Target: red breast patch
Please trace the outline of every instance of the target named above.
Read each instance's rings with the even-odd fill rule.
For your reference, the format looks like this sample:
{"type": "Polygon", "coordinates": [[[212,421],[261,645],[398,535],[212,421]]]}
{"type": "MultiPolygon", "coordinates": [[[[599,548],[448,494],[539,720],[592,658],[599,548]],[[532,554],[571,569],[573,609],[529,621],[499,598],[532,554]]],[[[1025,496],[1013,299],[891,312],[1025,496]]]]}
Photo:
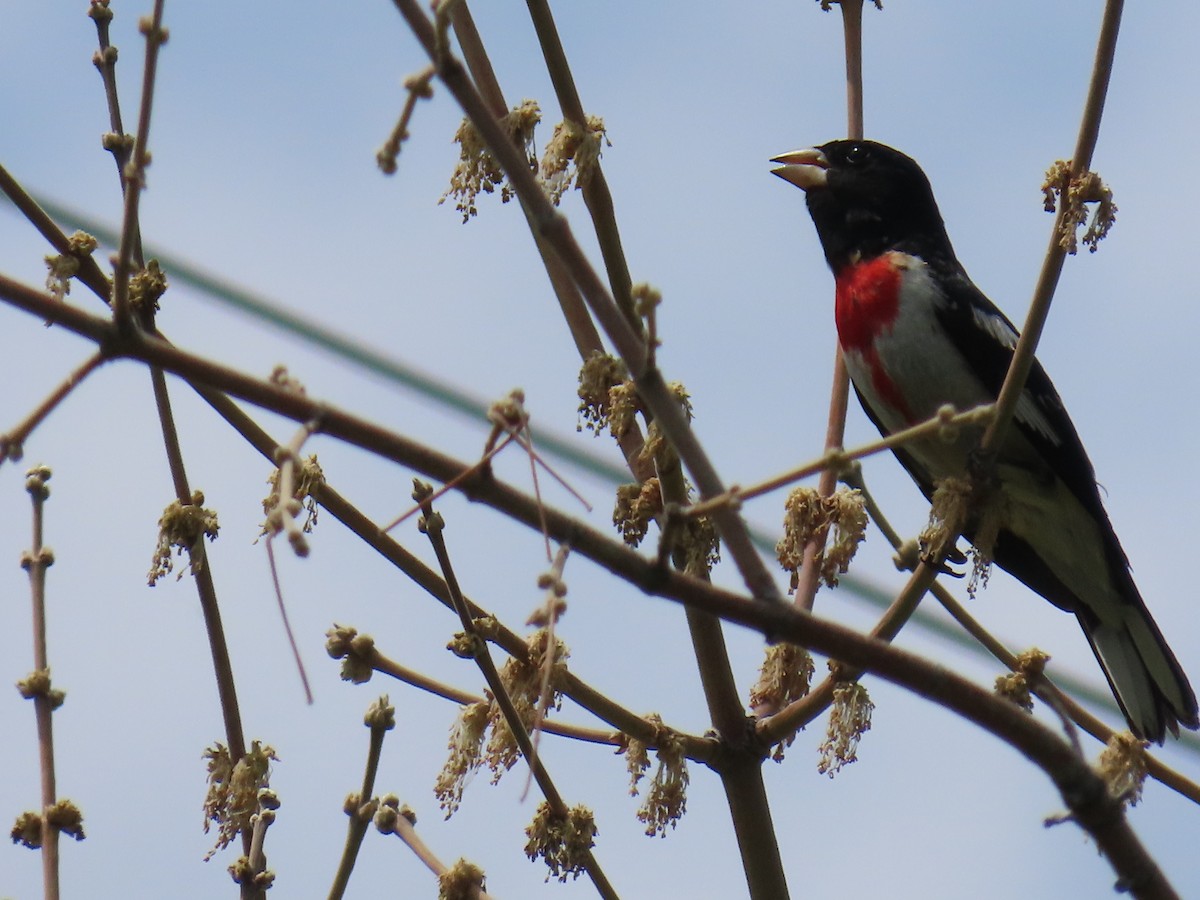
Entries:
{"type": "Polygon", "coordinates": [[[840,342],[844,350],[867,351],[879,334],[891,330],[899,309],[899,295],[902,272],[888,253],[871,260],[851,265],[843,269],[836,277],[836,295],[835,318],[840,342]]]}
{"type": "Polygon", "coordinates": [[[836,277],[835,319],[842,352],[856,351],[869,369],[873,391],[910,423],[913,418],[903,394],[884,368],[875,343],[878,337],[891,331],[899,314],[900,291],[903,266],[897,264],[891,253],[846,267],[836,277]]]}

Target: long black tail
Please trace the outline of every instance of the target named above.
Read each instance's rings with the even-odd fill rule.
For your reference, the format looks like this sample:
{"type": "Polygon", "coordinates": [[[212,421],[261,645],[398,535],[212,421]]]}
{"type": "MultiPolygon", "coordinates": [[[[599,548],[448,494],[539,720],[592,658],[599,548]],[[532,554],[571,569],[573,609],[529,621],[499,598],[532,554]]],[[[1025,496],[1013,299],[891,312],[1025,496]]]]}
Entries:
{"type": "Polygon", "coordinates": [[[1177,737],[1180,725],[1193,729],[1200,727],[1196,696],[1185,674],[1144,605],[1140,602],[1127,604],[1122,621],[1117,624],[1101,622],[1088,612],[1079,612],[1078,619],[1134,733],[1162,745],[1167,730],[1177,737]]]}

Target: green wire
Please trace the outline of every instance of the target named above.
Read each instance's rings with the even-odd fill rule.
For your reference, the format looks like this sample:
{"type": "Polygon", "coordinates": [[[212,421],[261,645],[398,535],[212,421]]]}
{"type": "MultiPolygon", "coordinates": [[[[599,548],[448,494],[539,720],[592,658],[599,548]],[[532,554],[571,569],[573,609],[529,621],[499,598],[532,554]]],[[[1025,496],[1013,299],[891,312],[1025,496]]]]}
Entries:
{"type": "MultiPolygon", "coordinates": [[[[487,421],[489,402],[405,364],[260,295],[218,277],[171,254],[147,244],[146,256],[156,258],[171,278],[228,307],[242,311],[258,321],[269,324],[366,371],[413,390],[440,405],[481,423],[487,421]]],[[[536,434],[537,447],[548,455],[617,485],[629,479],[628,471],[600,455],[580,448],[577,442],[541,431],[536,434]]],[[[72,229],[83,230],[112,248],[119,245],[119,232],[105,223],[34,194],[34,199],[52,218],[72,229]]],[[[950,620],[919,607],[912,619],[923,630],[982,658],[992,660],[991,654],[950,620]]],[[[1072,696],[1089,705],[1120,717],[1119,710],[1109,691],[1062,671],[1053,673],[1055,681],[1072,696]]],[[[840,577],[839,588],[881,610],[889,607],[893,594],[873,583],[849,574],[840,577]]],[[[774,553],[775,541],[760,529],[750,528],[754,544],[765,553],[774,553]]],[[[1200,755],[1200,734],[1181,732],[1179,744],[1200,755]]]]}

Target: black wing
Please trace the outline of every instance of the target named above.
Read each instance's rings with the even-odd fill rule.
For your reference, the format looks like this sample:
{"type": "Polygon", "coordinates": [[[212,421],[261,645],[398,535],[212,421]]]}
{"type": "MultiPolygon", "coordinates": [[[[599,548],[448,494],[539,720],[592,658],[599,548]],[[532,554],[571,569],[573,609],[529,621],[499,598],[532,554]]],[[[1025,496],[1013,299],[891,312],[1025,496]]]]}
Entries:
{"type": "MultiPolygon", "coordinates": [[[[1092,464],[1061,399],[1041,364],[1036,359],[1030,372],[1011,427],[1031,446],[1040,465],[1062,482],[1099,524],[1105,537],[1106,553],[1114,576],[1127,588],[1123,593],[1131,599],[1139,597],[1130,575],[1127,559],[1111,527],[1099,493],[1092,464]]],[[[979,380],[993,396],[998,395],[1012,359],[1018,335],[1017,329],[960,270],[943,278],[947,302],[938,311],[939,320],[962,352],[979,380]]],[[[1077,612],[1086,607],[1044,565],[1033,548],[1011,534],[1002,534],[995,553],[997,563],[1015,574],[1056,605],[1077,612]]]]}
{"type": "MultiPolygon", "coordinates": [[[[1061,399],[1041,364],[1035,360],[1019,402],[1013,424],[1053,474],[1059,478],[1089,511],[1101,517],[1105,516],[1091,463],[1061,399]]],[[[998,395],[1011,362],[1019,334],[1013,325],[964,274],[945,278],[946,303],[938,308],[939,321],[963,354],[976,376],[994,398],[998,395]]]]}

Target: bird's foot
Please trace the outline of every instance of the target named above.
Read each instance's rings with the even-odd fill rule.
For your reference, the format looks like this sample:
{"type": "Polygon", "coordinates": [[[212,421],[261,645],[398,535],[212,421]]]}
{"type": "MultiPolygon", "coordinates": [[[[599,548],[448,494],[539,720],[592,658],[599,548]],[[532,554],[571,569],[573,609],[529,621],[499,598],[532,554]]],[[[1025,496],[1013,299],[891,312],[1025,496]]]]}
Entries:
{"type": "MultiPolygon", "coordinates": [[[[935,554],[925,540],[910,539],[899,546],[892,558],[897,570],[911,572],[915,570],[920,563],[935,564],[935,554]]],[[[964,577],[964,573],[949,568],[949,563],[962,564],[967,561],[967,555],[955,548],[940,562],[936,563],[939,573],[945,574],[958,578],[964,577]]]]}

